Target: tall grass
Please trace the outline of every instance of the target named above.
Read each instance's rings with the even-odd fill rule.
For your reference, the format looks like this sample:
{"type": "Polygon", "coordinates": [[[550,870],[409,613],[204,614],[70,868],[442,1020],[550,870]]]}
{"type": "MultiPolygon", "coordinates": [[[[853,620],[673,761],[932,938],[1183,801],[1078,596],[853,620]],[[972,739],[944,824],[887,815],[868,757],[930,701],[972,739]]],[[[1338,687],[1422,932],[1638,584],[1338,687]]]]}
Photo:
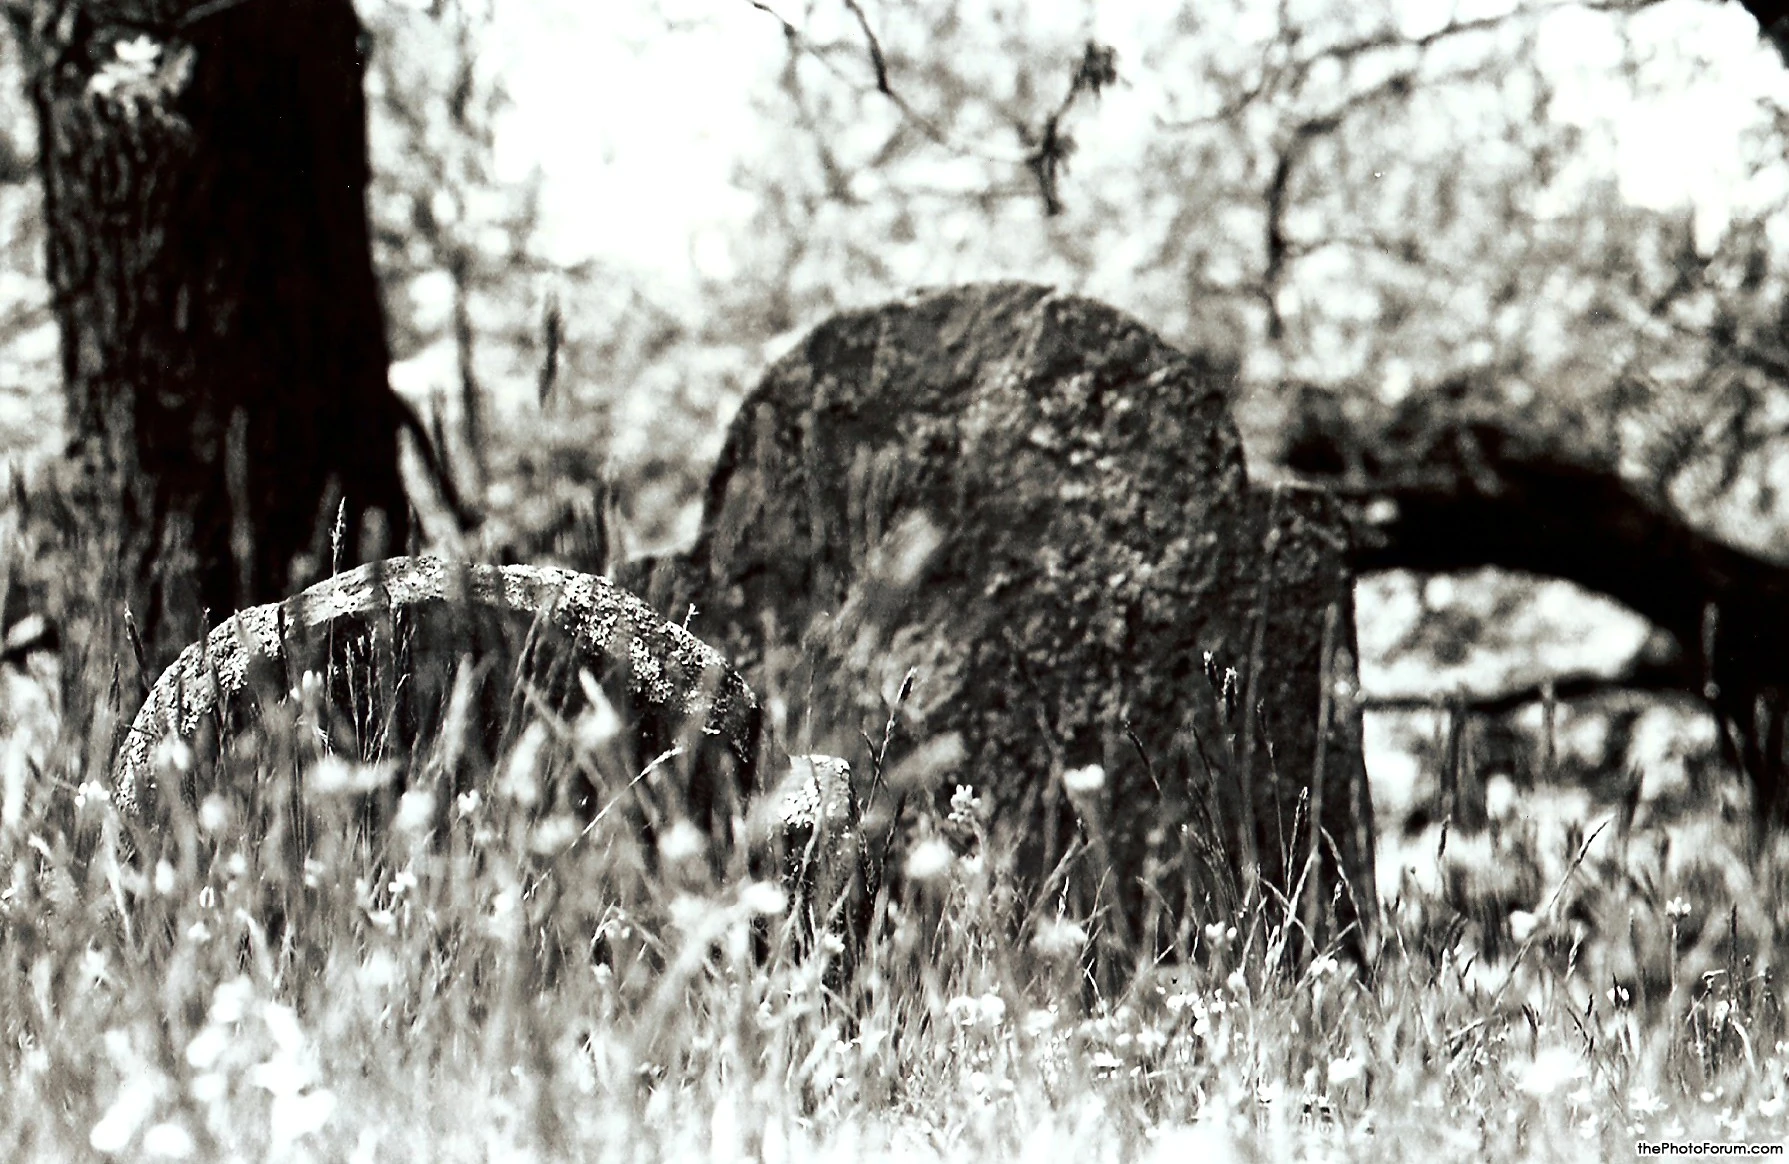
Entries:
{"type": "MultiPolygon", "coordinates": [[[[1186,959],[1140,965],[1114,990],[1088,979],[1086,951],[1101,918],[1043,906],[1022,930],[983,807],[968,789],[925,829],[940,843],[899,853],[906,890],[881,897],[870,944],[850,980],[829,973],[840,943],[803,941],[785,887],[728,839],[670,826],[647,834],[623,811],[586,826],[555,791],[557,773],[602,736],[588,725],[558,752],[525,733],[488,760],[443,738],[411,754],[332,755],[318,746],[305,696],[265,709],[251,744],[229,755],[231,779],[142,822],[122,818],[105,800],[103,748],[114,661],[68,642],[7,673],[0,772],[0,1158],[275,1160],[987,1158],[1111,1160],[1629,1156],[1635,1139],[1779,1140],[1787,1130],[1785,1028],[1774,970],[1783,932],[1781,848],[1744,861],[1746,825],[1713,818],[1653,837],[1611,828],[1550,843],[1515,819],[1447,844],[1518,877],[1528,909],[1488,911],[1453,881],[1437,891],[1392,885],[1369,967],[1320,956],[1287,969],[1288,910],[1263,894],[1193,930],[1186,959]],[[384,822],[369,828],[368,796],[388,798],[384,822]]],[[[80,607],[70,571],[14,517],[4,536],[55,610],[80,607]]],[[[158,755],[166,786],[199,758],[172,745],[158,755]]]]}

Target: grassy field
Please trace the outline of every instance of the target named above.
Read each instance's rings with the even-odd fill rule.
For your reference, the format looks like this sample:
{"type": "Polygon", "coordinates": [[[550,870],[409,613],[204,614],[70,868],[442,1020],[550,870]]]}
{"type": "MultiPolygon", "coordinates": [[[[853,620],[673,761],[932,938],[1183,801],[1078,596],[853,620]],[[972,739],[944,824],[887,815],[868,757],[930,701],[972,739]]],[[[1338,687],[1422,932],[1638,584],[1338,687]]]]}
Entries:
{"type": "MultiPolygon", "coordinates": [[[[743,857],[711,855],[704,837],[672,828],[649,853],[620,813],[588,830],[552,806],[550,760],[523,746],[470,773],[446,741],[396,767],[321,755],[301,697],[268,718],[231,784],[148,824],[122,820],[104,794],[105,723],[90,715],[115,673],[100,661],[71,676],[72,647],[5,672],[0,699],[0,1158],[21,1160],[934,1159],[1110,1160],[1630,1158],[1637,1140],[1781,1143],[1789,1132],[1789,1045],[1775,973],[1789,850],[1754,844],[1743,817],[1710,809],[1643,829],[1617,808],[1550,832],[1507,806],[1477,834],[1437,827],[1414,842],[1445,870],[1436,887],[1391,883],[1370,967],[1321,956],[1284,971],[1282,918],[1267,904],[1195,921],[1190,963],[1137,965],[1123,989],[1101,994],[1083,972],[1083,952],[1099,920],[1052,913],[1016,932],[978,801],[963,792],[933,846],[906,855],[910,896],[890,906],[848,999],[825,972],[836,945],[803,957],[782,885],[753,879],[743,857]],[[392,827],[365,829],[362,794],[395,787],[392,827]]],[[[166,782],[194,763],[190,752],[168,746],[157,758],[166,782]]]]}

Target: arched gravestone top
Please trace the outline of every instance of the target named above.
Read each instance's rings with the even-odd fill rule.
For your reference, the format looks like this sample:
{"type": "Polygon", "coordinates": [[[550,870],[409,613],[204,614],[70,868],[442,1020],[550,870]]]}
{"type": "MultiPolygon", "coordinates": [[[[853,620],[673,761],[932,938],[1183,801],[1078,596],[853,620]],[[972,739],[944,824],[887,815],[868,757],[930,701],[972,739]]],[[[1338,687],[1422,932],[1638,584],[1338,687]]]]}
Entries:
{"type": "Polygon", "coordinates": [[[959,783],[973,783],[1016,848],[1020,877],[1038,887],[1077,827],[1062,791],[1062,773],[1097,763],[1106,775],[1092,811],[1103,819],[1124,922],[1133,932],[1209,892],[1182,828],[1219,809],[1233,822],[1225,862],[1246,849],[1240,824],[1252,811],[1263,873],[1283,890],[1295,882],[1308,848],[1296,809],[1302,791],[1320,786],[1334,843],[1315,882],[1326,900],[1336,887],[1335,851],[1358,901],[1372,901],[1370,826],[1354,704],[1320,698],[1326,680],[1353,677],[1352,613],[1342,528],[1325,496],[1301,491],[1274,499],[1250,490],[1228,400],[1234,369],[1169,346],[1136,321],[1102,304],[1029,284],[990,284],[933,292],[829,320],[773,367],[739,410],[710,485],[697,546],[654,584],[657,595],[678,617],[693,601],[695,630],[722,646],[767,702],[791,707],[788,738],[850,758],[860,778],[872,770],[860,732],[878,740],[906,673],[915,672],[892,765],[904,747],[956,733],[964,748],[954,771],[933,773],[943,798],[959,783]],[[1256,695],[1272,746],[1225,727],[1205,677],[1205,652],[1256,695]]]}
{"type": "Polygon", "coordinates": [[[506,716],[518,683],[566,711],[582,704],[581,672],[593,677],[647,750],[692,743],[725,758],[724,766],[747,774],[757,759],[759,713],[754,695],[721,655],[679,626],[667,623],[639,599],[605,579],[549,567],[476,565],[417,556],[372,563],[328,579],[287,600],[238,611],[185,651],[161,674],[119,745],[112,770],[113,800],[127,814],[141,817],[156,794],[153,751],[170,734],[189,740],[216,724],[239,729],[257,701],[284,699],[306,673],[365,671],[361,694],[348,700],[369,705],[371,721],[408,720],[406,736],[425,737],[437,724],[462,659],[481,664],[498,719],[506,716]]]}

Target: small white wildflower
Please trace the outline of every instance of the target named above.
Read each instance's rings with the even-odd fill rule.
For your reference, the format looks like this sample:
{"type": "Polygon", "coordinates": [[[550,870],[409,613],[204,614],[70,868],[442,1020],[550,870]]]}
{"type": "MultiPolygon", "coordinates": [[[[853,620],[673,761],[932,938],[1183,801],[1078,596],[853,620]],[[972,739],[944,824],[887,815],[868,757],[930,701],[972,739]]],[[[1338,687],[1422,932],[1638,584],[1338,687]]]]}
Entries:
{"type": "Polygon", "coordinates": [[[909,852],[904,866],[906,875],[909,880],[922,883],[935,880],[945,875],[951,867],[953,856],[949,846],[945,841],[937,838],[930,838],[920,842],[909,852]]]}
{"type": "Polygon", "coordinates": [[[704,897],[687,893],[680,893],[669,902],[668,912],[672,925],[686,934],[696,934],[707,928],[711,919],[715,918],[717,909],[715,903],[704,897]]]}
{"type": "Polygon", "coordinates": [[[1666,913],[1671,919],[1676,920],[1688,917],[1692,911],[1691,902],[1680,896],[1670,898],[1666,906],[1666,913]]]}
{"type": "Polygon", "coordinates": [[[82,954],[82,976],[92,983],[99,984],[104,983],[109,977],[107,955],[97,948],[90,948],[82,954]]]}
{"type": "Polygon", "coordinates": [[[121,1153],[130,1143],[156,1107],[158,1086],[147,1075],[125,1079],[119,1093],[90,1131],[89,1143],[95,1150],[109,1154],[121,1153]]]}
{"type": "Polygon", "coordinates": [[[162,896],[171,896],[177,888],[177,874],[172,864],[165,859],[157,860],[153,876],[153,886],[156,893],[162,896]]]}
{"type": "Polygon", "coordinates": [[[741,892],[740,901],[747,911],[754,916],[779,916],[787,907],[787,896],[781,887],[771,882],[763,881],[756,881],[747,885],[741,892]]]}
{"type": "Polygon", "coordinates": [[[1065,771],[1062,778],[1065,789],[1070,796],[1090,796],[1099,792],[1105,786],[1106,774],[1102,766],[1094,764],[1065,771]]]}
{"type": "Polygon", "coordinates": [[[117,60],[122,63],[146,68],[154,65],[161,55],[162,45],[147,35],[140,35],[130,40],[120,40],[114,44],[114,52],[117,60]]]}
{"type": "Polygon", "coordinates": [[[1332,1086],[1344,1086],[1361,1078],[1365,1071],[1365,1063],[1352,1054],[1331,1060],[1327,1069],[1327,1081],[1332,1086]]]}
{"type": "Polygon", "coordinates": [[[1339,972],[1340,968],[1339,962],[1332,956],[1325,954],[1316,957],[1311,963],[1308,973],[1313,980],[1318,980],[1335,975],[1339,972]]]}
{"type": "Polygon", "coordinates": [[[151,753],[151,767],[160,774],[177,773],[184,774],[191,771],[194,760],[193,750],[180,735],[169,733],[158,742],[151,753]]]}
{"type": "Polygon", "coordinates": [[[998,995],[991,992],[980,995],[960,995],[949,1000],[946,1004],[946,1012],[955,1024],[961,1027],[997,1027],[1004,1021],[1006,1010],[1005,1001],[998,995]]]}
{"type": "Polygon", "coordinates": [[[413,870],[407,868],[396,873],[388,885],[388,890],[393,897],[400,896],[417,886],[418,878],[413,870]]]}
{"type": "Polygon", "coordinates": [[[142,1149],[146,1156],[177,1160],[189,1158],[193,1153],[195,1146],[192,1136],[182,1125],[164,1121],[151,1127],[143,1134],[142,1149]]]}
{"type": "Polygon", "coordinates": [[[482,802],[481,795],[477,789],[472,789],[456,797],[455,806],[458,816],[464,818],[472,815],[477,812],[482,802]]]}
{"type": "Polygon", "coordinates": [[[1123,1068],[1124,1063],[1122,1059],[1108,1051],[1101,1050],[1093,1052],[1089,1059],[1090,1064],[1097,1074],[1108,1075],[1115,1073],[1123,1068]]]}
{"type": "Polygon", "coordinates": [[[1774,1119],[1784,1111],[1785,1103],[1783,1094],[1779,1093],[1758,1102],[1758,1114],[1767,1119],[1774,1119]]]}
{"type": "Polygon", "coordinates": [[[364,794],[377,790],[390,782],[398,771],[395,763],[388,761],[376,763],[352,763],[340,756],[331,754],[321,757],[311,769],[306,779],[306,788],[311,793],[324,796],[364,794]]]}
{"type": "Polygon", "coordinates": [[[624,725],[619,715],[591,673],[581,669],[578,679],[589,704],[574,724],[574,733],[578,746],[586,752],[601,750],[621,734],[624,725]]]}
{"type": "Polygon", "coordinates": [[[432,793],[424,789],[413,789],[405,793],[400,800],[393,824],[394,829],[404,833],[419,834],[429,829],[433,822],[435,807],[435,799],[432,793]]]}
{"type": "Polygon", "coordinates": [[[336,1097],[328,1089],[317,1089],[308,1092],[275,1094],[270,1112],[269,1129],[274,1144],[282,1147],[291,1144],[298,1139],[321,1131],[333,1114],[337,1105],[336,1097]]]}
{"type": "Polygon", "coordinates": [[[355,974],[356,980],[361,986],[375,990],[388,988],[400,980],[401,974],[397,960],[385,950],[377,949],[370,952],[355,974]]]}
{"type": "Polygon", "coordinates": [[[1582,1057],[1567,1047],[1554,1046],[1541,1050],[1532,1061],[1520,1070],[1517,1086],[1526,1093],[1538,1097],[1552,1094],[1567,1084],[1585,1075],[1587,1068],[1582,1057]]]}
{"type": "Polygon", "coordinates": [[[225,1074],[218,1072],[203,1072],[194,1076],[189,1086],[190,1095],[200,1103],[209,1106],[221,1103],[230,1091],[230,1080],[225,1074]]]}
{"type": "Polygon", "coordinates": [[[582,828],[575,818],[566,813],[557,813],[536,824],[529,836],[529,847],[532,852],[543,856],[559,853],[570,847],[580,836],[582,828]]]}
{"type": "Polygon", "coordinates": [[[221,796],[213,794],[206,797],[199,807],[198,820],[201,828],[208,833],[216,834],[224,830],[229,824],[232,814],[229,802],[221,796]]]}
{"type": "Polygon", "coordinates": [[[661,858],[669,864],[676,864],[701,857],[706,847],[706,837],[693,823],[685,819],[679,819],[660,837],[658,845],[661,858]]]}
{"type": "Polygon", "coordinates": [[[1526,942],[1534,932],[1539,922],[1537,915],[1529,911],[1517,909],[1509,912],[1508,921],[1512,939],[1518,942],[1526,942]]]}
{"type": "Polygon", "coordinates": [[[77,810],[83,809],[88,803],[104,804],[110,802],[110,791],[103,783],[92,781],[87,781],[79,784],[75,791],[75,802],[77,810]]]}
{"type": "Polygon", "coordinates": [[[529,724],[508,755],[500,788],[507,797],[520,806],[530,807],[540,802],[541,792],[538,770],[540,755],[547,740],[546,728],[537,721],[529,724]]]}
{"type": "Polygon", "coordinates": [[[972,825],[976,820],[982,807],[982,802],[974,793],[971,785],[958,784],[950,802],[949,819],[954,823],[965,826],[972,825]]]}
{"type": "Polygon", "coordinates": [[[1034,1009],[1027,1013],[1022,1025],[1027,1035],[1034,1038],[1040,1037],[1052,1030],[1056,1024],[1058,1016],[1056,1008],[1046,1008],[1034,1009]]]}
{"type": "Polygon", "coordinates": [[[1376,499],[1367,505],[1363,514],[1365,521],[1373,525],[1386,525],[1396,520],[1399,513],[1398,502],[1383,497],[1376,499]]]}
{"type": "Polygon", "coordinates": [[[211,1024],[201,1029],[188,1044],[185,1053],[186,1061],[194,1068],[202,1071],[207,1070],[215,1064],[229,1047],[230,1037],[221,1025],[211,1024]]]}
{"type": "Polygon", "coordinates": [[[1644,1117],[1658,1114],[1666,1109],[1666,1104],[1658,1094],[1645,1086],[1636,1086],[1630,1091],[1628,1108],[1633,1114],[1644,1117]]]}
{"type": "Polygon", "coordinates": [[[1058,917],[1040,923],[1032,940],[1032,948],[1040,957],[1055,960],[1077,957],[1087,941],[1088,935],[1084,928],[1065,918],[1058,917]]]}

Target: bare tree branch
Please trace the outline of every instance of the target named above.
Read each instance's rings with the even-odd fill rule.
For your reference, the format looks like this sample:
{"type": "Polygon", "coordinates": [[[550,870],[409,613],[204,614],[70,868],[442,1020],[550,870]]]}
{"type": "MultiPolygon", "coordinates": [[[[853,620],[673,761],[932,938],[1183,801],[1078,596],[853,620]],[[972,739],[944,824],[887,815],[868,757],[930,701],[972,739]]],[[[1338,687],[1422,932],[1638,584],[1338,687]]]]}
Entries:
{"type": "MultiPolygon", "coordinates": [[[[1020,157],[999,154],[959,141],[933,119],[920,112],[891,82],[887,55],[857,0],[841,0],[863,33],[875,78],[874,91],[894,105],[904,120],[930,140],[956,154],[1000,165],[1022,165],[1034,175],[1048,216],[1062,212],[1058,183],[1076,143],[1062,127],[1065,119],[1083,92],[1098,97],[1104,88],[1117,80],[1115,49],[1092,41],[1087,42],[1064,99],[1036,131],[1021,121],[1015,127],[1027,151],[1020,157]]],[[[826,53],[794,23],[774,10],[765,0],[746,0],[751,6],[775,19],[781,25],[792,50],[816,60],[836,78],[862,90],[826,53]]]]}
{"type": "MultiPolygon", "coordinates": [[[[877,68],[877,84],[874,90],[896,107],[903,119],[935,143],[961,155],[1005,165],[1023,165],[1026,158],[993,153],[959,142],[933,120],[918,110],[897,91],[887,84],[886,67],[879,44],[864,22],[864,32],[869,36],[872,60],[877,68]]],[[[805,32],[762,0],[744,0],[752,7],[766,14],[779,23],[792,48],[816,61],[837,79],[854,88],[861,88],[805,32]]]]}
{"type": "Polygon", "coordinates": [[[1611,453],[1584,446],[1585,418],[1559,415],[1546,422],[1519,421],[1499,414],[1459,381],[1416,392],[1378,423],[1352,423],[1325,392],[1304,390],[1288,427],[1284,459],[1289,468],[1333,482],[1338,491],[1362,504],[1354,560],[1357,568],[1451,572],[1493,566],[1568,580],[1621,602],[1672,637],[1678,660],[1645,672],[1646,681],[1675,687],[1706,700],[1719,717],[1730,747],[1756,784],[1765,816],[1789,819],[1789,757],[1782,748],[1783,725],[1789,718],[1789,568],[1714,538],[1688,522],[1658,490],[1621,476],[1611,453]]]}
{"type": "Polygon", "coordinates": [[[886,96],[894,96],[889,83],[887,64],[880,43],[870,25],[867,18],[857,0],[843,0],[844,4],[856,19],[866,39],[868,51],[875,71],[877,91],[886,96]]]}

